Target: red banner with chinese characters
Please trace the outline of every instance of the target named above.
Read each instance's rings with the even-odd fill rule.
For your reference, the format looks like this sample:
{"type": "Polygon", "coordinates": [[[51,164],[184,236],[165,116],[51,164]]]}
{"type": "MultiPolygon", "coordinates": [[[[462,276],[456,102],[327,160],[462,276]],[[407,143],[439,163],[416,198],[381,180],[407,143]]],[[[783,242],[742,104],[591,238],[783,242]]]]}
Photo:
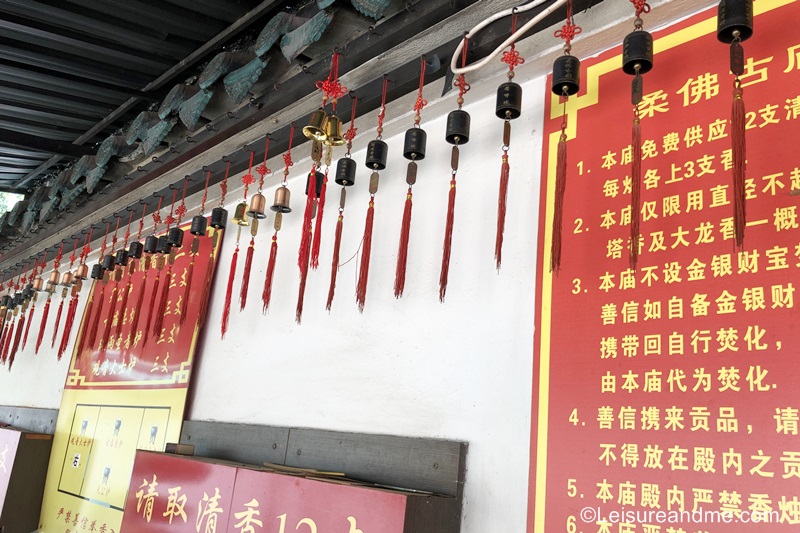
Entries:
{"type": "Polygon", "coordinates": [[[747,222],[743,250],[735,250],[730,119],[734,81],[729,69],[729,47],[716,39],[716,8],[654,34],[654,69],[643,76],[641,251],[636,271],[630,268],[632,78],[622,72],[621,47],[582,62],[582,91],[566,103],[569,165],[564,215],[562,263],[558,275],[549,272],[557,142],[562,122],[562,103],[553,95],[547,97],[539,254],[529,518],[529,532],[734,533],[755,522],[759,531],[788,531],[800,522],[800,440],[798,434],[800,343],[795,285],[800,267],[800,223],[796,191],[800,191],[800,160],[794,147],[800,128],[800,3],[795,0],[755,1],[755,34],[743,44],[746,56],[742,84],[747,112],[747,222]]]}
{"type": "Polygon", "coordinates": [[[206,307],[223,233],[210,227],[206,236],[194,237],[184,224],[184,243],[167,254],[144,255],[141,260],[132,259],[127,267],[118,266],[94,283],[78,334],[59,413],[41,515],[42,531],[64,533],[84,530],[118,533],[137,450],[163,451],[167,443],[179,441],[185,403],[204,311],[206,307]]]}
{"type": "Polygon", "coordinates": [[[140,452],[137,456],[121,531],[125,533],[144,531],[180,533],[214,532],[245,533],[259,531],[281,533],[296,531],[314,533],[404,533],[406,524],[406,515],[409,499],[426,497],[271,472],[241,468],[209,459],[140,452]]]}

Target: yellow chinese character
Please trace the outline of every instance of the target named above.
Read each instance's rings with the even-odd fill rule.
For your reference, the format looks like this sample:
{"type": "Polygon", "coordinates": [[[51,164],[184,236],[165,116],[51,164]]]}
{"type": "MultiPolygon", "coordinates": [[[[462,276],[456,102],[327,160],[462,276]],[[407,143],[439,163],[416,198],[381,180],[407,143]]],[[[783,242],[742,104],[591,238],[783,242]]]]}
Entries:
{"type": "Polygon", "coordinates": [[[621,345],[624,357],[634,357],[638,355],[639,341],[638,335],[633,334],[629,334],[625,336],[624,335],[621,345]]]}
{"type": "Polygon", "coordinates": [[[603,186],[603,192],[605,197],[609,197],[614,198],[618,195],[619,191],[619,179],[609,179],[611,180],[606,180],[603,186]]]}
{"type": "Polygon", "coordinates": [[[616,323],[617,313],[617,308],[616,304],[611,303],[607,304],[604,304],[601,309],[601,317],[603,325],[612,325],[616,323]]]}
{"type": "Polygon", "coordinates": [[[156,475],[154,474],[151,483],[144,479],[135,495],[137,499],[137,513],[142,512],[144,517],[149,524],[151,520],[155,497],[158,497],[159,493],[155,491],[158,484],[156,475]],[[147,488],[147,492],[144,491],[145,487],[147,488]],[[142,511],[142,506],[145,509],[142,511]]]}
{"type": "Polygon", "coordinates": [[[169,497],[168,497],[166,510],[162,515],[169,518],[169,523],[172,524],[173,518],[178,517],[182,518],[185,524],[187,521],[187,516],[184,510],[187,500],[187,496],[184,494],[180,494],[182,487],[178,486],[173,488],[168,489],[169,497]]]}
{"type": "Polygon", "coordinates": [[[787,111],[786,120],[792,120],[797,119],[800,115],[800,96],[790,99],[786,99],[786,104],[783,108],[787,111]]]}
{"type": "Polygon", "coordinates": [[[763,287],[753,287],[743,289],[742,301],[745,311],[753,311],[767,308],[765,307],[765,295],[763,287]]]}
{"type": "Polygon", "coordinates": [[[664,154],[675,151],[679,151],[680,135],[676,132],[670,132],[663,137],[662,148],[664,154]]]}
{"type": "Polygon", "coordinates": [[[798,424],[800,421],[800,411],[796,408],[789,407],[785,408],[776,408],[774,418],[777,424],[776,433],[780,433],[786,435],[798,435],[798,424]]]}
{"type": "Polygon", "coordinates": [[[734,367],[721,367],[718,372],[718,380],[720,384],[719,392],[723,392],[727,390],[737,392],[741,389],[738,385],[739,377],[739,370],[734,367]]]}
{"type": "Polygon", "coordinates": [[[685,107],[698,102],[702,99],[707,100],[718,95],[719,93],[718,74],[705,73],[695,78],[690,78],[677,93],[683,95],[683,105],[685,107]]]}
{"type": "Polygon", "coordinates": [[[791,206],[789,207],[777,207],[774,213],[774,220],[773,222],[778,232],[787,230],[796,229],[799,227],[797,217],[796,206],[791,206]]]}
{"type": "Polygon", "coordinates": [[[617,337],[603,337],[601,340],[601,359],[613,358],[617,357],[617,337]]]}
{"type": "Polygon", "coordinates": [[[667,380],[670,386],[670,393],[677,391],[686,392],[687,389],[683,382],[686,377],[685,371],[678,369],[671,369],[667,380]]]}
{"type": "Polygon", "coordinates": [[[263,527],[262,521],[257,518],[260,514],[259,508],[259,503],[255,498],[245,505],[246,509],[247,510],[233,514],[235,519],[240,521],[233,526],[239,529],[239,533],[255,533],[256,531],[255,526],[263,527]]]}
{"type": "Polygon", "coordinates": [[[196,522],[196,531],[199,533],[203,528],[203,533],[216,533],[216,527],[219,514],[224,513],[223,509],[219,507],[220,494],[218,488],[215,488],[215,494],[210,497],[205,491],[202,499],[198,505],[198,514],[196,522]]]}
{"type": "Polygon", "coordinates": [[[709,132],[707,140],[710,142],[724,138],[728,137],[726,130],[728,121],[724,119],[718,119],[709,125],[709,132]]]}
{"type": "Polygon", "coordinates": [[[668,462],[672,471],[679,470],[688,470],[688,466],[686,465],[687,459],[686,454],[688,453],[688,449],[684,448],[681,448],[676,445],[668,450],[670,452],[670,456],[668,462]]]}
{"type": "Polygon", "coordinates": [[[613,153],[609,150],[607,154],[603,158],[603,162],[600,167],[607,170],[610,169],[617,164],[615,157],[618,154],[613,153]]]}
{"type": "Polygon", "coordinates": [[[638,318],[639,306],[638,302],[633,301],[629,301],[624,303],[621,311],[623,316],[623,323],[634,323],[638,322],[638,318]]]}
{"type": "Polygon", "coordinates": [[[687,129],[684,136],[684,140],[687,148],[691,148],[692,146],[702,144],[703,142],[703,131],[701,126],[697,125],[687,129]]]}
{"type": "Polygon", "coordinates": [[[776,118],[779,107],[777,104],[769,104],[759,110],[759,113],[762,119],[762,123],[759,124],[759,128],[763,128],[770,124],[778,124],[780,119],[776,118]]]}
{"type": "Polygon", "coordinates": [[[661,90],[641,96],[643,97],[639,105],[639,114],[641,118],[652,118],[657,113],[665,113],[669,111],[669,104],[667,100],[668,95],[662,90],[661,90]]]}
{"type": "Polygon", "coordinates": [[[631,443],[626,443],[622,445],[620,457],[622,467],[629,467],[636,468],[638,464],[639,460],[638,445],[631,443]]]}
{"type": "Polygon", "coordinates": [[[768,69],[766,66],[757,69],[756,67],[772,62],[774,56],[769,57],[755,62],[752,57],[748,57],[744,66],[744,72],[739,78],[742,82],[741,88],[753,85],[757,83],[763,82],[768,80],[768,69]]]}
{"type": "Polygon", "coordinates": [[[679,429],[683,429],[684,427],[683,420],[684,422],[683,409],[675,406],[666,409],[665,420],[665,429],[671,429],[676,432],[679,429]]]}
{"type": "MultiPolygon", "coordinates": [[[[694,447],[694,453],[693,470],[697,472],[714,473],[715,471],[714,465],[715,455],[712,448],[704,447],[694,447]]],[[[712,491],[708,490],[703,490],[698,496],[698,489],[695,489],[695,505],[697,505],[699,499],[710,498],[703,503],[711,503],[710,499],[712,491]]]]}

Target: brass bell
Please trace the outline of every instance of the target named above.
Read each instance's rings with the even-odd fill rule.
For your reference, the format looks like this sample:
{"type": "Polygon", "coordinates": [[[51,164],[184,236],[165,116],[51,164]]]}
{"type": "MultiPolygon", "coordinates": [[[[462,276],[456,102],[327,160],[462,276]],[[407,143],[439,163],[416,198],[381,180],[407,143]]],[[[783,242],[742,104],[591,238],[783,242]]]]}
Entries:
{"type": "Polygon", "coordinates": [[[48,284],[55,285],[59,284],[60,274],[57,270],[53,270],[50,275],[49,278],[48,284]]]}
{"type": "Polygon", "coordinates": [[[280,186],[276,191],[273,205],[271,208],[272,211],[279,213],[291,213],[290,198],[291,194],[288,188],[284,186],[280,186]]]}
{"type": "Polygon", "coordinates": [[[323,108],[320,108],[313,112],[310,118],[309,124],[303,128],[303,134],[308,138],[312,140],[325,141],[327,137],[329,119],[327,114],[323,108]]]}
{"type": "Polygon", "coordinates": [[[33,282],[33,286],[34,290],[39,291],[43,290],[44,283],[42,278],[40,277],[36,277],[33,282]]]}
{"type": "Polygon", "coordinates": [[[265,214],[266,204],[266,200],[264,196],[260,192],[252,195],[248,211],[245,213],[250,217],[256,219],[262,219],[266,218],[266,212],[265,214]]]}
{"type": "Polygon", "coordinates": [[[71,286],[74,281],[74,276],[72,272],[68,271],[65,271],[61,276],[61,285],[64,286],[71,286]]]}
{"type": "Polygon", "coordinates": [[[345,144],[346,140],[342,135],[342,126],[341,119],[334,115],[331,115],[328,119],[326,126],[326,137],[323,142],[328,146],[341,146],[345,144]]]}
{"type": "Polygon", "coordinates": [[[248,226],[249,222],[246,215],[247,207],[247,203],[241,202],[236,206],[233,218],[233,222],[240,226],[248,226]]]}
{"type": "Polygon", "coordinates": [[[75,277],[80,280],[86,280],[88,277],[88,267],[84,262],[77,267],[75,274],[75,277]]]}

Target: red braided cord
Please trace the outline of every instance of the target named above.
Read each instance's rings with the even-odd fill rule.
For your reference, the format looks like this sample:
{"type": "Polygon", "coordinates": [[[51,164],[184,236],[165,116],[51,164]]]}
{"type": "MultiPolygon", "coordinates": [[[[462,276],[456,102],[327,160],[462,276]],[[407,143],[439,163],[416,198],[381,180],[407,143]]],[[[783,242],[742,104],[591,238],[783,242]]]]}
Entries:
{"type": "Polygon", "coordinates": [[[355,126],[356,112],[358,97],[353,95],[352,101],[353,101],[351,113],[351,119],[350,124],[348,129],[344,135],[345,140],[348,141],[348,149],[347,153],[350,154],[350,146],[357,133],[357,129],[355,126]]]}
{"type": "Polygon", "coordinates": [[[107,223],[107,226],[103,242],[101,246],[100,257],[102,258],[105,254],[107,243],[108,234],[110,230],[110,223],[107,223]]]}
{"type": "Polygon", "coordinates": [[[159,197],[159,201],[158,203],[157,210],[152,214],[152,218],[154,222],[153,234],[156,232],[158,226],[162,221],[160,214],[160,210],[162,206],[163,197],[159,197]]]}
{"type": "Polygon", "coordinates": [[[285,165],[285,172],[288,172],[289,167],[293,165],[291,154],[295,130],[295,125],[292,123],[291,127],[288,147],[286,152],[283,156],[284,161],[285,165]]]}
{"type": "Polygon", "coordinates": [[[173,215],[176,201],[177,197],[177,189],[173,189],[173,198],[169,214],[165,219],[166,228],[169,229],[171,225],[176,221],[173,215]]]}
{"type": "Polygon", "coordinates": [[[636,16],[639,17],[643,14],[649,13],[651,8],[649,4],[648,4],[646,0],[630,0],[634,7],[636,16]]]}
{"type": "Polygon", "coordinates": [[[187,209],[185,205],[185,200],[187,189],[188,182],[188,178],[185,178],[182,198],[182,202],[176,210],[177,221],[180,226],[183,216],[187,213],[187,209]]]}
{"type": "Polygon", "coordinates": [[[388,87],[388,78],[384,77],[382,91],[381,109],[378,116],[378,127],[382,129],[385,118],[386,112],[386,103],[388,87]]]}
{"type": "Polygon", "coordinates": [[[327,80],[321,80],[316,83],[316,87],[324,93],[323,100],[323,106],[331,100],[333,109],[335,112],[337,100],[347,94],[348,89],[340,83],[338,71],[339,67],[339,53],[335,50],[331,62],[331,66],[327,80]]]}
{"type": "Polygon", "coordinates": [[[139,225],[137,237],[137,240],[140,240],[143,231],[144,221],[146,214],[146,209],[147,207],[145,203],[143,206],[143,211],[142,216],[140,220],[139,225]]]}
{"type": "Polygon", "coordinates": [[[208,186],[211,174],[211,170],[208,170],[204,188],[204,193],[201,202],[200,213],[202,214],[204,210],[206,201],[207,201],[208,190],[208,186]]]}
{"type": "Polygon", "coordinates": [[[255,152],[251,151],[250,153],[249,168],[248,172],[242,177],[242,181],[244,186],[244,198],[246,201],[249,187],[256,182],[254,175],[252,173],[252,165],[254,157],[255,152]]]}
{"type": "Polygon", "coordinates": [[[230,167],[230,161],[227,161],[226,169],[225,172],[225,176],[223,180],[220,185],[221,193],[220,206],[224,206],[225,198],[227,191],[227,183],[229,175],[230,167]]]}
{"type": "MultiPolygon", "coordinates": [[[[582,28],[574,24],[573,7],[572,0],[569,0],[567,4],[567,11],[565,23],[563,27],[554,33],[555,37],[563,39],[568,46],[576,35],[580,34],[582,32],[582,28]]],[[[635,2],[640,0],[630,0],[635,2]]],[[[647,9],[649,10],[649,5],[647,9]]]]}
{"type": "Polygon", "coordinates": [[[272,172],[267,166],[267,161],[270,143],[271,139],[269,135],[267,135],[265,143],[264,156],[264,160],[262,165],[258,166],[256,170],[260,174],[259,185],[259,191],[263,189],[264,179],[267,174],[271,174],[272,172]]]}

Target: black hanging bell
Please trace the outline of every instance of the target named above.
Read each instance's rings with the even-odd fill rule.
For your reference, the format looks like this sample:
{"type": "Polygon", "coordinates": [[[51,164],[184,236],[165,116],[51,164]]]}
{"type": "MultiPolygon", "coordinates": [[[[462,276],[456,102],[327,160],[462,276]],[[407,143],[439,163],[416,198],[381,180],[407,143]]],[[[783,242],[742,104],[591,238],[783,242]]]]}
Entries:
{"type": "Polygon", "coordinates": [[[128,262],[129,255],[127,250],[121,249],[116,252],[115,262],[119,266],[127,266],[128,262]]]}
{"type": "Polygon", "coordinates": [[[645,74],[651,70],[653,66],[653,39],[650,33],[641,29],[637,29],[626,36],[623,43],[623,71],[630,75],[645,74]]]}
{"type": "Polygon", "coordinates": [[[130,258],[137,259],[141,259],[144,249],[143,244],[137,241],[135,241],[130,244],[128,254],[130,258]]]}
{"type": "MultiPolygon", "coordinates": [[[[564,54],[558,57],[554,63],[553,69],[552,86],[552,92],[557,95],[562,96],[574,96],[580,89],[580,63],[579,59],[571,55],[564,54]]],[[[652,57],[650,63],[652,64],[652,57]]]]}
{"type": "Polygon", "coordinates": [[[403,151],[404,157],[410,160],[418,161],[425,158],[427,135],[425,131],[420,128],[412,127],[406,131],[403,151]]]}
{"type": "Polygon", "coordinates": [[[167,235],[162,235],[158,237],[157,251],[156,249],[157,254],[162,254],[169,253],[170,247],[167,235]]]}
{"type": "Polygon", "coordinates": [[[718,6],[717,29],[717,36],[719,41],[730,45],[737,38],[741,41],[745,41],[751,37],[753,33],[753,0],[721,0],[718,6]]]}
{"type": "Polygon", "coordinates": [[[366,157],[366,166],[371,170],[385,170],[387,162],[388,146],[384,141],[376,139],[369,142],[366,157]]]}
{"type": "Polygon", "coordinates": [[[145,254],[152,254],[156,253],[158,249],[159,239],[154,235],[148,235],[145,240],[143,249],[145,254]]]}
{"type": "Polygon", "coordinates": [[[208,222],[205,216],[201,215],[195,215],[192,219],[190,230],[190,234],[197,236],[205,236],[207,228],[208,222]]]}
{"type": "Polygon", "coordinates": [[[169,229],[167,237],[167,244],[172,248],[180,248],[183,243],[184,231],[178,227],[174,227],[169,229]]]}
{"type": "Polygon", "coordinates": [[[469,140],[470,126],[470,115],[465,111],[458,109],[449,113],[447,118],[446,133],[446,141],[451,144],[458,145],[466,144],[469,140]]]}
{"type": "Polygon", "coordinates": [[[115,258],[113,254],[108,254],[103,257],[102,264],[102,269],[108,271],[113,270],[115,266],[115,258]]]}
{"type": "Polygon", "coordinates": [[[217,207],[212,210],[210,224],[213,228],[218,229],[224,229],[226,226],[227,218],[228,214],[227,210],[222,207],[217,207]]]}
{"type": "Polygon", "coordinates": [[[355,181],[357,166],[356,162],[349,157],[345,157],[338,160],[335,178],[335,182],[342,186],[350,186],[354,185],[355,181]]]}
{"type": "Polygon", "coordinates": [[[99,280],[103,278],[103,268],[101,264],[97,263],[92,266],[90,277],[95,280],[99,280]]]}
{"type": "Polygon", "coordinates": [[[517,83],[511,82],[507,82],[500,85],[497,90],[496,111],[496,117],[503,119],[515,119],[521,116],[522,88],[517,83]]]}

